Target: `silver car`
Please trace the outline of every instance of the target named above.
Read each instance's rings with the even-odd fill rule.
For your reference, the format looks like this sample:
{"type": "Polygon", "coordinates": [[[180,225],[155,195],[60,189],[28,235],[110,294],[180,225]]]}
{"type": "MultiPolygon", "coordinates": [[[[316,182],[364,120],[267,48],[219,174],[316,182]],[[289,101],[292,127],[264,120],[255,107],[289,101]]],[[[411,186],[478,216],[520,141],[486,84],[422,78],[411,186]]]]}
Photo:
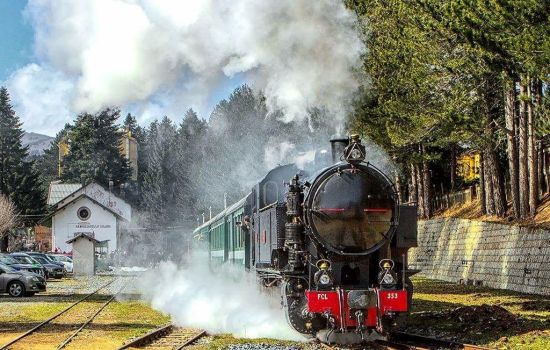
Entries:
{"type": "Polygon", "coordinates": [[[46,282],[44,278],[34,273],[26,271],[18,271],[5,264],[0,263],[0,293],[7,293],[13,297],[32,296],[37,292],[46,291],[46,282]]]}

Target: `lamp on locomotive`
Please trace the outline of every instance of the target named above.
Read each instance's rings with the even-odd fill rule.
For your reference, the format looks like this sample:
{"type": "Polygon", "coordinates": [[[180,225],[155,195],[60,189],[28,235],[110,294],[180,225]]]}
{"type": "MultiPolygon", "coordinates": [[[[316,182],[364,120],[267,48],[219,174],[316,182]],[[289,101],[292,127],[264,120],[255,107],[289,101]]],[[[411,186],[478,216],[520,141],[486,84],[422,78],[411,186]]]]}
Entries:
{"type": "Polygon", "coordinates": [[[364,145],[362,145],[359,135],[355,134],[351,136],[350,144],[345,148],[344,153],[344,157],[347,162],[351,164],[358,164],[364,161],[366,156],[366,149],[364,145]]]}

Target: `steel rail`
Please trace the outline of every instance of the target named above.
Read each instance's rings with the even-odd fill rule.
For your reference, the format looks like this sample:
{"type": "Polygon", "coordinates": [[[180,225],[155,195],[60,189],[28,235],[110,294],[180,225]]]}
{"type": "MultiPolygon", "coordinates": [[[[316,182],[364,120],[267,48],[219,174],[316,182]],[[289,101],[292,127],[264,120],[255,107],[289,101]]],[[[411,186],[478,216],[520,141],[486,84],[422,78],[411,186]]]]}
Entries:
{"type": "MultiPolygon", "coordinates": [[[[160,327],[149,332],[139,337],[124,344],[115,350],[124,350],[130,348],[141,348],[146,347],[152,343],[156,340],[170,335],[174,331],[174,327],[171,323],[160,327]]],[[[180,350],[185,348],[196,342],[199,339],[207,335],[207,331],[200,331],[200,332],[175,347],[174,346],[174,350],[180,350]]]]}
{"type": "Polygon", "coordinates": [[[113,294],[110,299],[106,302],[89,318],[73,333],[58,346],[56,350],[60,350],[62,349],[70,343],[76,336],[102,312],[116,297],[119,294],[128,286],[128,284],[124,284],[117,293],[113,294]]]}
{"type": "Polygon", "coordinates": [[[190,339],[186,341],[180,346],[175,349],[177,350],[181,350],[186,347],[194,343],[199,339],[207,335],[207,332],[205,331],[201,331],[201,332],[190,339]]]}
{"type": "Polygon", "coordinates": [[[26,332],[0,347],[0,350],[7,350],[9,346],[14,344],[24,338],[32,334],[37,330],[67,312],[74,307],[94,295],[101,290],[112,284],[117,279],[114,279],[82,298],[77,301],[58,313],[42,322],[36,326],[32,328],[26,332]]]}
{"type": "Polygon", "coordinates": [[[124,344],[115,350],[123,350],[132,347],[140,347],[157,339],[168,333],[170,333],[173,329],[173,325],[169,324],[160,327],[149,332],[129,342],[124,344]]]}

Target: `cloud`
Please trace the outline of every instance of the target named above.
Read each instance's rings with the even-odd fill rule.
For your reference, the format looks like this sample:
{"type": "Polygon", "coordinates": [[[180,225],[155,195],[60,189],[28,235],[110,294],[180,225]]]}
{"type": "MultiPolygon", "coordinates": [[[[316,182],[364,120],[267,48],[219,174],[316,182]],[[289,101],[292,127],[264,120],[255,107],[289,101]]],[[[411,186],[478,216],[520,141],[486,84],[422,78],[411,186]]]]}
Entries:
{"type": "Polygon", "coordinates": [[[284,121],[305,119],[308,107],[325,106],[341,122],[344,116],[350,95],[357,89],[358,82],[354,72],[364,48],[354,28],[355,17],[341,2],[332,0],[282,0],[278,1],[232,0],[203,0],[189,1],[167,0],[114,0],[92,1],[58,0],[30,0],[25,11],[35,30],[35,48],[38,64],[28,66],[15,73],[9,81],[31,75],[40,79],[19,85],[19,91],[12,92],[25,112],[25,123],[34,127],[35,119],[40,117],[35,108],[27,105],[34,99],[45,102],[46,98],[34,94],[64,98],[45,106],[53,108],[56,103],[60,114],[85,110],[92,112],[107,106],[128,106],[147,115],[160,112],[180,114],[190,105],[202,110],[221,80],[243,73],[254,87],[264,91],[271,111],[282,109],[284,121]],[[52,87],[42,84],[49,77],[52,87]]]}
{"type": "Polygon", "coordinates": [[[42,66],[35,64],[30,64],[18,70],[9,77],[5,83],[10,94],[12,104],[17,114],[23,122],[23,128],[28,131],[33,131],[53,136],[62,128],[65,123],[72,121],[73,116],[69,102],[73,99],[74,87],[73,81],[60,72],[49,67],[42,66]]]}

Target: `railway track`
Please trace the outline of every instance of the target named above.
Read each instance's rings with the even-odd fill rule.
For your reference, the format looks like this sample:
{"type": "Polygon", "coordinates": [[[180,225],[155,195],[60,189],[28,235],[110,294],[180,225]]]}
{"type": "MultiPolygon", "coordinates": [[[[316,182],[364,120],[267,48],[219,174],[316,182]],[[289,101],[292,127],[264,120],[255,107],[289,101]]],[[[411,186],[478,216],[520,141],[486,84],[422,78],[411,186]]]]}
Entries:
{"type": "Polygon", "coordinates": [[[58,346],[56,350],[61,350],[67,346],[75,337],[77,337],[80,332],[95,319],[95,317],[99,315],[116,297],[119,294],[125,289],[128,284],[124,284],[119,290],[118,292],[114,294],[91,316],[73,333],[68,337],[58,346]]]}
{"type": "Polygon", "coordinates": [[[172,325],[166,325],[152,331],[125,344],[118,348],[117,350],[131,349],[144,349],[151,350],[155,349],[172,350],[180,350],[195,343],[199,339],[207,335],[206,331],[191,330],[183,328],[179,328],[172,325]]]}
{"type": "MultiPolygon", "coordinates": [[[[11,346],[23,341],[28,337],[34,334],[45,326],[54,324],[51,322],[66,314],[78,305],[87,300],[112,284],[117,280],[115,278],[70,305],[56,314],[40,323],[24,333],[15,338],[9,342],[1,346],[0,350],[8,350],[11,346]]],[[[128,283],[124,283],[118,292],[113,295],[104,303],[100,307],[96,312],[85,320],[78,329],[63,341],[57,348],[57,350],[61,350],[66,346],[89,324],[94,320],[96,316],[100,314],[115,298],[120,292],[125,289],[128,283]]]]}
{"type": "MultiPolygon", "coordinates": [[[[372,342],[374,349],[387,350],[468,350],[492,350],[488,348],[470,344],[466,344],[453,341],[449,341],[420,335],[405,333],[394,333],[390,335],[389,340],[376,340],[372,342]]],[[[327,344],[321,344],[325,349],[329,350],[342,349],[327,344]]]]}

